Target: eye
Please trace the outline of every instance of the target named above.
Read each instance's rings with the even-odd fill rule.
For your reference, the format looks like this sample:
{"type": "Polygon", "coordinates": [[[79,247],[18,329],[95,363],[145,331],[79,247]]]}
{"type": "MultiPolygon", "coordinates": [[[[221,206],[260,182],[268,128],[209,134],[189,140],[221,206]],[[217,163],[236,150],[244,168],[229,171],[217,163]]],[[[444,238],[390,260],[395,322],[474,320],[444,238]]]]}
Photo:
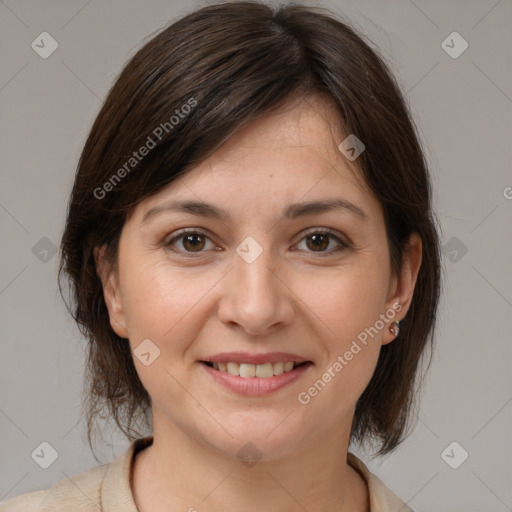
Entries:
{"type": "Polygon", "coordinates": [[[328,255],[339,252],[350,247],[346,242],[345,242],[330,229],[321,229],[315,228],[315,230],[309,231],[299,244],[305,242],[308,252],[325,253],[328,255]],[[333,249],[326,251],[333,241],[337,242],[337,248],[336,245],[333,249]]]}
{"type": "Polygon", "coordinates": [[[168,247],[172,246],[177,242],[181,244],[181,248],[178,247],[179,251],[190,254],[203,252],[203,250],[207,245],[206,241],[210,242],[211,246],[215,247],[215,246],[204,232],[194,230],[185,230],[178,233],[165,244],[168,247]]]}
{"type": "MultiPolygon", "coordinates": [[[[215,248],[215,245],[206,234],[198,230],[188,229],[179,232],[164,244],[166,247],[176,252],[184,253],[188,255],[199,254],[209,249],[215,248]],[[173,249],[176,245],[178,245],[177,250],[173,249]],[[207,246],[209,241],[210,247],[207,246]]],[[[315,228],[308,232],[304,238],[300,241],[297,247],[304,241],[308,252],[320,253],[322,255],[330,255],[349,248],[349,244],[345,242],[330,229],[321,229],[315,228]],[[331,245],[335,242],[334,248],[327,250],[331,245]]]]}

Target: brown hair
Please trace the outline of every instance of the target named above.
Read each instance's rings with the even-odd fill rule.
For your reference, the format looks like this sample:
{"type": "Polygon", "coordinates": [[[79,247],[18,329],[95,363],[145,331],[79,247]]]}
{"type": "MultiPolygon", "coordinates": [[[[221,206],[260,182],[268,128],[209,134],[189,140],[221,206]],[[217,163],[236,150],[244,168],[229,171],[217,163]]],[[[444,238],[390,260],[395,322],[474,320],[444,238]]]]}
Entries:
{"type": "Polygon", "coordinates": [[[383,207],[393,273],[400,272],[403,252],[410,233],[417,232],[423,241],[422,262],[409,312],[401,325],[401,332],[393,342],[382,347],[374,375],[357,403],[352,429],[352,440],[359,442],[374,440],[380,443],[380,455],[391,451],[403,440],[416,393],[417,375],[424,349],[432,344],[441,279],[439,240],[431,202],[431,183],[416,129],[396,81],[376,49],[344,21],[326,9],[289,3],[277,7],[255,2],[228,2],[202,7],[162,30],[137,52],[120,73],[94,123],[80,158],[62,239],[59,284],[63,273],[68,274],[72,303],[69,307],[88,343],[86,410],[89,443],[96,418],[110,416],[131,441],[139,435],[134,424],[148,425],[149,396],[138,378],[128,343],[112,331],[93,255],[93,248],[106,246],[106,260],[115,265],[120,234],[127,216],[140,201],[157,192],[217,150],[240,127],[277,107],[293,95],[319,95],[332,100],[346,133],[355,134],[367,147],[357,160],[361,175],[383,207]],[[142,159],[130,160],[139,148],[152,146],[142,159]]]}

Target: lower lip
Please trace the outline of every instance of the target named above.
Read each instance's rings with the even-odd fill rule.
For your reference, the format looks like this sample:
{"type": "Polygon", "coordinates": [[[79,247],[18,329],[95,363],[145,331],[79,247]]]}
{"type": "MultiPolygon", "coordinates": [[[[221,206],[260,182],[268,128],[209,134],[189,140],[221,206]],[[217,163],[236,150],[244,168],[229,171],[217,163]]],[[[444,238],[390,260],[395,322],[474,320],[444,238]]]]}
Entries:
{"type": "Polygon", "coordinates": [[[248,396],[262,396],[270,394],[298,380],[313,363],[308,362],[299,366],[288,372],[285,372],[280,375],[267,378],[252,377],[248,378],[232,375],[226,372],[222,372],[211,367],[203,363],[200,363],[204,369],[216,382],[237,393],[248,396]]]}

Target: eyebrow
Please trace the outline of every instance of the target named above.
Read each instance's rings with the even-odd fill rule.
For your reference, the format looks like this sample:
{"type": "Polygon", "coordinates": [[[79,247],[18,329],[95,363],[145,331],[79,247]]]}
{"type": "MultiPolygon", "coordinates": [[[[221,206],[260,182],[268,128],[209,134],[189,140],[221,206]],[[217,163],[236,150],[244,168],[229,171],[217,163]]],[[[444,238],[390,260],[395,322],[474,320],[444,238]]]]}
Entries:
{"type": "MultiPolygon", "coordinates": [[[[212,218],[227,222],[231,220],[231,216],[228,211],[211,204],[200,201],[192,200],[186,200],[180,201],[170,200],[152,208],[145,213],[141,222],[141,225],[148,223],[151,219],[165,212],[177,212],[212,218]]],[[[293,203],[287,206],[282,214],[285,219],[295,219],[309,215],[324,213],[337,210],[340,211],[345,211],[366,222],[369,217],[363,210],[354,204],[338,198],[299,203],[293,203]]]]}

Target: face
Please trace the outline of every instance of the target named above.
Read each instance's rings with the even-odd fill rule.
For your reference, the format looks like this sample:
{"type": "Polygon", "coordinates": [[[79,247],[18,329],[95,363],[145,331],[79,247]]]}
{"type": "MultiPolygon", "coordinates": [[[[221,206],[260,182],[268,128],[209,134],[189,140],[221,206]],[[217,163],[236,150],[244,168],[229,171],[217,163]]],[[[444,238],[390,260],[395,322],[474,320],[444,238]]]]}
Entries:
{"type": "Polygon", "coordinates": [[[412,239],[410,256],[400,277],[392,274],[383,215],[380,204],[367,187],[353,176],[357,169],[336,147],[344,140],[331,107],[319,98],[292,104],[247,126],[230,139],[219,151],[166,188],[138,205],[124,226],[120,240],[117,270],[104,279],[104,291],[113,329],[130,343],[137,371],[151,398],[155,433],[179,431],[212,448],[234,455],[249,440],[269,459],[348,434],[357,400],[372,376],[382,344],[392,342],[391,321],[403,319],[409,305],[418,268],[421,243],[412,239]]]}

